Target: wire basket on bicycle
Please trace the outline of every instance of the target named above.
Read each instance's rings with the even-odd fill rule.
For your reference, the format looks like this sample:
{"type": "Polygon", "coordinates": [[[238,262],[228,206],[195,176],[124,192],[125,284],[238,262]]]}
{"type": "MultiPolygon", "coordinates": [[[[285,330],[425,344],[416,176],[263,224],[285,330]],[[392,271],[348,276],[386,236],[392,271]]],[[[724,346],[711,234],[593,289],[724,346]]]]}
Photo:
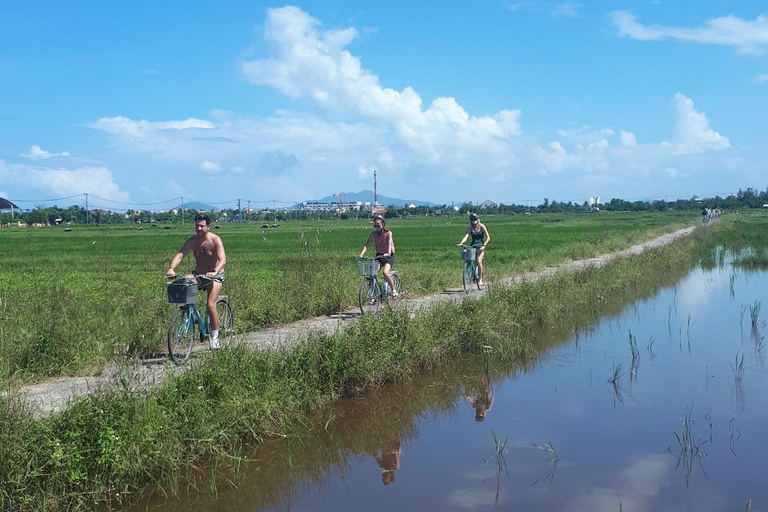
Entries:
{"type": "Polygon", "coordinates": [[[474,261],[476,256],[477,248],[472,246],[462,246],[460,250],[462,260],[465,261],[470,261],[468,262],[474,261]]]}
{"type": "Polygon", "coordinates": [[[166,284],[168,302],[174,304],[193,304],[195,303],[198,291],[198,284],[185,278],[182,278],[166,284]]]}
{"type": "Polygon", "coordinates": [[[359,275],[367,277],[373,277],[377,276],[380,266],[379,261],[375,259],[361,259],[357,261],[358,265],[359,275]]]}

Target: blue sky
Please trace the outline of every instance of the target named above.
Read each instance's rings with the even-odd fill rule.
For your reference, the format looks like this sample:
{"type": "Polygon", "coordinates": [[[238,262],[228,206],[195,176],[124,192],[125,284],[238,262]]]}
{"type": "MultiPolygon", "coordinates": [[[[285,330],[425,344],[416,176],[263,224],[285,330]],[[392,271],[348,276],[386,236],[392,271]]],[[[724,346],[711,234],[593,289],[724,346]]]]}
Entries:
{"type": "Polygon", "coordinates": [[[766,188],[768,113],[768,23],[763,2],[630,2],[446,1],[439,4],[392,0],[388,2],[308,1],[290,5],[255,2],[28,2],[4,1],[0,17],[0,196],[23,201],[21,205],[82,203],[87,192],[91,205],[119,210],[182,197],[212,203],[296,201],[372,188],[372,170],[377,169],[381,194],[443,202],[477,200],[538,204],[544,198],[581,202],[592,196],[644,199],[726,195],[745,187],[766,188]]]}

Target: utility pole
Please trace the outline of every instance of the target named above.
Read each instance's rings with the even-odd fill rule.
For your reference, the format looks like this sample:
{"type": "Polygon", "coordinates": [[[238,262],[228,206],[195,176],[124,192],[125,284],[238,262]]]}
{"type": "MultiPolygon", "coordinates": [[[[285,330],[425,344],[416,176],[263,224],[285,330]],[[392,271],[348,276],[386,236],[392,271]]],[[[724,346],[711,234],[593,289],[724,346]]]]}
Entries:
{"type": "Polygon", "coordinates": [[[90,224],[89,223],[89,217],[88,198],[89,193],[85,193],[86,213],[86,225],[90,224]]]}
{"type": "Polygon", "coordinates": [[[377,182],[377,172],[374,168],[374,207],[378,206],[377,182]]]}
{"type": "Polygon", "coordinates": [[[248,208],[247,213],[246,215],[250,214],[251,208],[251,202],[252,201],[248,200],[248,208]]]}
{"type": "Polygon", "coordinates": [[[242,219],[242,212],[241,205],[241,201],[238,197],[237,201],[238,209],[238,221],[241,221],[242,219]]]}
{"type": "Polygon", "coordinates": [[[181,197],[181,220],[182,226],[184,223],[184,199],[182,195],[181,197]]]}

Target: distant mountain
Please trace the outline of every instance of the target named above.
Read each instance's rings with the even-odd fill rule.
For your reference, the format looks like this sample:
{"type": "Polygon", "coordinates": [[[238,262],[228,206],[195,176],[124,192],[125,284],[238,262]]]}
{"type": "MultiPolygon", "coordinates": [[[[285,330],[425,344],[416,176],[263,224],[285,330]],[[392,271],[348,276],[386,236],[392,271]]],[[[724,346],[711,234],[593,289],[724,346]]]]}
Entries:
{"type": "MultiPolygon", "coordinates": [[[[185,202],[183,206],[185,209],[194,210],[211,211],[216,209],[220,209],[222,208],[217,208],[211,205],[195,201],[185,202]]],[[[181,209],[181,204],[174,209],[181,209]]]]}
{"type": "MultiPolygon", "coordinates": [[[[387,206],[392,205],[399,206],[412,203],[418,206],[434,206],[435,204],[427,201],[410,199],[403,199],[387,197],[379,194],[378,199],[379,204],[387,206]]],[[[358,201],[365,202],[373,202],[374,198],[374,192],[370,190],[365,190],[355,193],[343,193],[343,200],[345,203],[358,201]]],[[[324,197],[320,199],[307,200],[307,202],[322,202],[327,203],[339,201],[338,195],[333,195],[324,197]]]]}

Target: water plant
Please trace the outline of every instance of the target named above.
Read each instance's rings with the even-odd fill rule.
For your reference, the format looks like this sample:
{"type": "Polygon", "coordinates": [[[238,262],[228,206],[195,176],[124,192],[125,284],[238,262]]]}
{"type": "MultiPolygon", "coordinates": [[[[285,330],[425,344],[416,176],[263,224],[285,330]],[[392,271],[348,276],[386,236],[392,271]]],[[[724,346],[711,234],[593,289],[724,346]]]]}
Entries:
{"type": "Polygon", "coordinates": [[[729,447],[730,451],[735,455],[737,455],[735,449],[735,444],[740,438],[742,434],[738,429],[734,427],[735,418],[732,418],[729,422],[729,432],[728,430],[729,447]]]}
{"type": "Polygon", "coordinates": [[[617,401],[622,404],[623,400],[621,392],[620,380],[623,375],[622,367],[621,363],[617,364],[613,363],[613,371],[612,375],[608,380],[612,385],[614,393],[614,403],[617,401]]]}
{"type": "Polygon", "coordinates": [[[631,352],[632,360],[631,364],[634,368],[639,360],[640,355],[639,350],[637,344],[637,340],[635,336],[629,330],[629,343],[631,352]]]}
{"type": "MultiPolygon", "coordinates": [[[[702,449],[707,441],[696,437],[694,430],[695,422],[692,418],[692,412],[693,406],[687,407],[684,415],[680,435],[676,430],[674,434],[680,449],[675,469],[681,468],[686,481],[686,486],[688,486],[692,472],[694,462],[698,462],[704,476],[708,478],[703,466],[702,459],[708,456],[702,449]]],[[[671,452],[671,448],[667,450],[671,452]]]]}
{"type": "Polygon", "coordinates": [[[648,341],[647,346],[647,351],[650,355],[652,357],[654,356],[653,347],[655,343],[655,335],[651,335],[648,341]]]}
{"type": "Polygon", "coordinates": [[[533,446],[548,453],[549,457],[548,461],[549,467],[541,477],[534,481],[532,485],[534,485],[542,480],[548,480],[551,484],[556,473],[560,458],[554,446],[551,442],[548,442],[540,445],[531,442],[532,446],[533,446]]]}
{"type": "Polygon", "coordinates": [[[738,351],[735,357],[734,363],[729,363],[734,373],[734,377],[736,382],[741,382],[744,373],[744,369],[745,359],[744,354],[738,351]]]}
{"type": "MultiPolygon", "coordinates": [[[[496,465],[496,482],[495,505],[498,504],[500,493],[500,482],[502,473],[506,474],[507,478],[509,476],[506,461],[504,455],[507,451],[505,448],[507,441],[506,436],[502,442],[496,435],[494,430],[492,430],[492,434],[495,448],[495,452],[494,457],[496,465]]],[[[487,460],[485,462],[487,465],[487,460]]]]}
{"type": "Polygon", "coordinates": [[[759,322],[761,322],[760,311],[761,313],[761,301],[756,300],[753,304],[749,305],[749,311],[752,328],[757,328],[759,322]]]}

